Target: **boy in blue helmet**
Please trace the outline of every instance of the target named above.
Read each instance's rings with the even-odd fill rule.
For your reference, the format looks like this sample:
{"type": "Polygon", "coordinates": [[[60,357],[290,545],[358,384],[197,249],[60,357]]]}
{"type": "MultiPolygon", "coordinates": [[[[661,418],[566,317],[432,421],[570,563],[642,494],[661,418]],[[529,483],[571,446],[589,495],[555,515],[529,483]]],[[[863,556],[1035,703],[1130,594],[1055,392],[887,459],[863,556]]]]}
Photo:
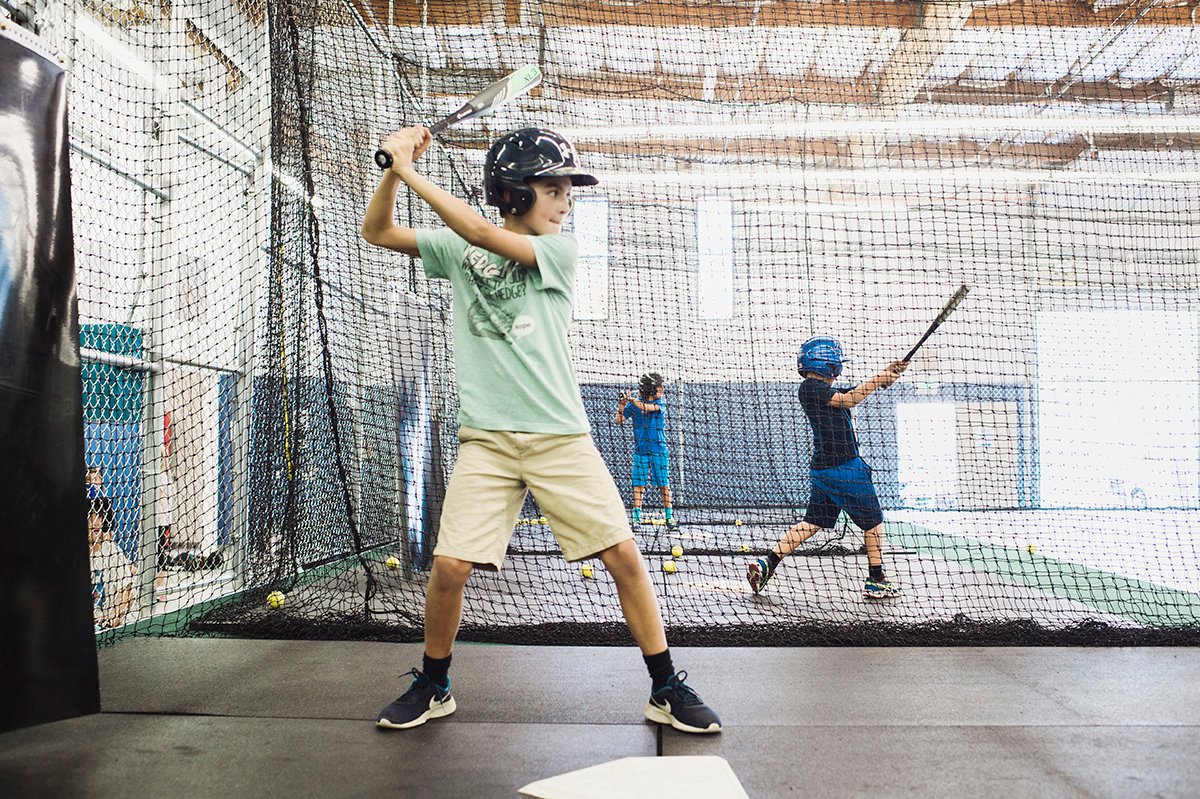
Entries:
{"type": "Polygon", "coordinates": [[[464,587],[473,569],[499,570],[526,494],[532,490],[568,562],[597,556],[612,575],[628,625],[653,681],[645,718],[689,732],[719,732],[720,720],[674,670],[653,585],[631,531],[619,493],[591,437],[568,348],[567,329],[571,320],[578,244],[560,229],[572,206],[571,189],[599,182],[579,166],[572,145],[555,132],[531,127],[509,133],[492,144],[484,164],[485,201],[501,209],[504,223],[499,227],[416,171],[414,164],[432,143],[428,128],[413,126],[390,135],[381,145],[393,159],[373,195],[363,220],[362,235],[372,244],[421,258],[428,278],[449,280],[452,286],[455,366],[460,395],[459,455],[447,488],[426,596],[424,662],[406,693],[379,712],[378,726],[403,730],[455,712],[448,671],[462,612],[464,587]],[[428,204],[447,225],[439,230],[415,230],[395,224],[396,197],[401,182],[428,204]]]}
{"type": "Polygon", "coordinates": [[[892,385],[908,367],[908,361],[894,361],[882,372],[858,386],[843,390],[833,388],[834,380],[840,375],[846,359],[840,342],[828,336],[815,336],[802,343],[797,362],[798,370],[804,378],[799,390],[799,398],[813,432],[813,455],[810,467],[811,492],[804,519],[785,534],[766,555],[748,565],[747,578],[754,593],[758,593],[766,586],[783,558],[821,529],[833,527],[842,510],[863,530],[869,570],[862,592],[867,599],[889,598],[898,594],[899,588],[885,577],[882,564],[882,510],[871,480],[870,469],[860,456],[850,411],[876,390],[892,385]]]}
{"type": "Polygon", "coordinates": [[[634,399],[627,393],[621,394],[615,419],[617,425],[623,424],[628,416],[632,423],[635,440],[635,448],[632,469],[633,524],[642,524],[641,514],[645,487],[650,484],[659,488],[667,526],[675,529],[679,526],[673,516],[672,497],[668,479],[669,461],[664,422],[666,410],[664,378],[658,372],[648,372],[640,378],[638,386],[639,399],[634,399]]]}

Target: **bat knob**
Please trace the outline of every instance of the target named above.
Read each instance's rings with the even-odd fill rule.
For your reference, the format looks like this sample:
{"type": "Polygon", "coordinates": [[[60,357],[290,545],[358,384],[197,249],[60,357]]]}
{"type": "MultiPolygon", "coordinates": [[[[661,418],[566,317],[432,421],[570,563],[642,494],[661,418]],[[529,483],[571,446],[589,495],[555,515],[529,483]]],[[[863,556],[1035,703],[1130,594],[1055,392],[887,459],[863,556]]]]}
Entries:
{"type": "Polygon", "coordinates": [[[381,170],[389,169],[393,165],[393,160],[390,154],[381,148],[374,153],[374,161],[381,170]]]}

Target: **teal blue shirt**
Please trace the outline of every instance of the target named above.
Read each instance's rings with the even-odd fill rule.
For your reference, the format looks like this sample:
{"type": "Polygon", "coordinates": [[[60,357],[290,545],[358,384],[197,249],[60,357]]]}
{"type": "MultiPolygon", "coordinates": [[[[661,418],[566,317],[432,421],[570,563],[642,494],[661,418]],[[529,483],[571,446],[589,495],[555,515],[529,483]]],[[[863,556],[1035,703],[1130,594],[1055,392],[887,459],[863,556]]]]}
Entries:
{"type": "Polygon", "coordinates": [[[632,423],[637,454],[666,454],[668,451],[665,433],[664,420],[666,412],[666,400],[665,396],[656,400],[640,400],[645,403],[659,406],[659,411],[644,412],[631,402],[627,406],[624,412],[632,423]]]}
{"type": "Polygon", "coordinates": [[[460,395],[459,423],[480,429],[558,434],[588,433],[589,427],[569,351],[566,334],[571,320],[578,246],[574,236],[564,233],[529,237],[538,265],[533,269],[469,244],[449,229],[415,231],[426,276],[433,279],[449,279],[453,288],[453,314],[455,369],[460,395]]]}

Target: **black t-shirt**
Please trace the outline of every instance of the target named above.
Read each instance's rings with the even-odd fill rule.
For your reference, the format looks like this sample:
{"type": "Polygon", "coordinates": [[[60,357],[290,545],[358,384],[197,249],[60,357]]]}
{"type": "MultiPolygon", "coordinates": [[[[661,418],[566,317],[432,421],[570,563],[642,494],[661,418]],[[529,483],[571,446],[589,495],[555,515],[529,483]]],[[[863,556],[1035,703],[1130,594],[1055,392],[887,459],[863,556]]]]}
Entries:
{"type": "Polygon", "coordinates": [[[832,407],[828,402],[839,391],[823,381],[813,378],[807,378],[801,383],[798,393],[799,399],[812,428],[814,449],[811,465],[813,469],[832,468],[859,456],[857,441],[853,430],[850,409],[832,407]]]}

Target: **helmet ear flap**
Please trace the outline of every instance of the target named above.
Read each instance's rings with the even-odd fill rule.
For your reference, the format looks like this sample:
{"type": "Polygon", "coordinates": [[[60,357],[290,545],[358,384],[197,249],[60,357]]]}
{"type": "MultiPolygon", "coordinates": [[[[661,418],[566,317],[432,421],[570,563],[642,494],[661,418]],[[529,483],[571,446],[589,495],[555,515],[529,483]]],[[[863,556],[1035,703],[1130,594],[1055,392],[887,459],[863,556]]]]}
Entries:
{"type": "Polygon", "coordinates": [[[497,204],[503,212],[513,216],[519,216],[527,212],[532,206],[536,198],[535,192],[526,186],[516,187],[504,182],[499,193],[502,202],[497,204]]]}

